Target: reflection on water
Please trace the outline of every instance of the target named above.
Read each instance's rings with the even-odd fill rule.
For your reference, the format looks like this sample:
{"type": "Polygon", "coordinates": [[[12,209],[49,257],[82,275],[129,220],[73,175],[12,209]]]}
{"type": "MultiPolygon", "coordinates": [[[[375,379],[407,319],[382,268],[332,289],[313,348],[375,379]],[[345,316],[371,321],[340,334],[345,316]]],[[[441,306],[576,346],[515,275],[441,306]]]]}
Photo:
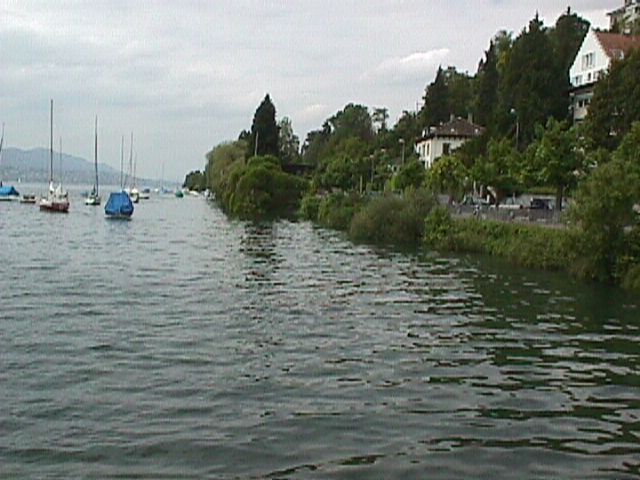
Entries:
{"type": "Polygon", "coordinates": [[[247,224],[229,221],[219,210],[200,199],[156,197],[138,206],[131,222],[106,222],[100,211],[73,202],[69,216],[48,216],[18,205],[0,205],[0,222],[5,240],[0,259],[6,273],[0,278],[2,296],[0,396],[0,478],[487,478],[637,478],[640,474],[640,349],[640,318],[637,298],[603,286],[577,284],[564,275],[515,269],[490,259],[410,253],[350,244],[339,234],[300,223],[247,224]]]}

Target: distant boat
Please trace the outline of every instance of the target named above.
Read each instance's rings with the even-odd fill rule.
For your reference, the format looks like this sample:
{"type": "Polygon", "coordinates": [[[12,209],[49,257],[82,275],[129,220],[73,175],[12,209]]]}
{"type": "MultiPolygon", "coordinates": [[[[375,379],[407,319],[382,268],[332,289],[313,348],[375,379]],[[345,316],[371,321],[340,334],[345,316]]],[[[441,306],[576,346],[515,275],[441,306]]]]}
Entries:
{"type": "Polygon", "coordinates": [[[29,204],[35,204],[36,202],[36,198],[35,194],[23,194],[20,200],[20,203],[29,204]]]}
{"type": "MultiPolygon", "coordinates": [[[[0,201],[7,201],[14,200],[18,199],[20,195],[18,191],[11,185],[3,185],[2,181],[0,176],[0,201]]],[[[4,139],[4,122],[2,125],[2,133],[0,139],[0,164],[1,166],[2,151],[4,139]]]]}
{"type": "Polygon", "coordinates": [[[121,144],[121,191],[111,193],[105,207],[105,214],[108,218],[119,219],[130,219],[134,211],[134,207],[130,197],[123,187],[122,172],[123,172],[124,144],[124,137],[121,144]]]}
{"type": "Polygon", "coordinates": [[[0,201],[4,201],[19,200],[20,196],[19,192],[12,186],[0,186],[0,201]]]}
{"type": "Polygon", "coordinates": [[[175,190],[175,196],[178,198],[183,198],[184,196],[184,194],[182,190],[178,188],[178,189],[175,190]]]}
{"type": "Polygon", "coordinates": [[[54,187],[53,174],[53,100],[51,100],[50,115],[50,157],[49,180],[49,190],[47,196],[41,199],[39,205],[41,210],[45,211],[67,213],[69,210],[69,205],[68,194],[62,187],[61,183],[54,187]]]}
{"type": "Polygon", "coordinates": [[[123,190],[124,191],[110,193],[109,198],[105,206],[105,213],[109,218],[124,219],[129,219],[132,215],[134,210],[134,206],[127,192],[123,190]]]}
{"type": "Polygon", "coordinates": [[[94,153],[95,177],[94,185],[90,194],[86,197],[85,202],[86,205],[97,206],[101,204],[101,198],[99,195],[98,168],[98,164],[97,129],[97,117],[96,115],[95,124],[95,130],[94,153]]]}
{"type": "MultiPolygon", "coordinates": [[[[133,132],[131,133],[130,148],[129,166],[128,170],[127,177],[131,176],[131,185],[124,188],[124,189],[128,194],[130,198],[133,203],[139,203],[139,192],[135,185],[135,169],[133,165],[133,132]]],[[[126,180],[125,184],[129,182],[126,180]]]]}

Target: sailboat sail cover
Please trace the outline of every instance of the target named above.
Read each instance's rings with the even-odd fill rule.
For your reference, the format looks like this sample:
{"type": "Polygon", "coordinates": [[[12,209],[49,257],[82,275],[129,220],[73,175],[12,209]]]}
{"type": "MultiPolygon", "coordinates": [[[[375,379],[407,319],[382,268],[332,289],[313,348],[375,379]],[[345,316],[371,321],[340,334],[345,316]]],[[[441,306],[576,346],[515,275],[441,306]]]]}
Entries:
{"type": "Polygon", "coordinates": [[[113,216],[131,216],[133,212],[134,208],[133,204],[129,196],[126,192],[122,191],[123,192],[115,192],[111,193],[105,207],[105,214],[113,216]]]}
{"type": "Polygon", "coordinates": [[[12,186],[0,186],[0,197],[2,197],[19,196],[19,192],[12,186]]]}

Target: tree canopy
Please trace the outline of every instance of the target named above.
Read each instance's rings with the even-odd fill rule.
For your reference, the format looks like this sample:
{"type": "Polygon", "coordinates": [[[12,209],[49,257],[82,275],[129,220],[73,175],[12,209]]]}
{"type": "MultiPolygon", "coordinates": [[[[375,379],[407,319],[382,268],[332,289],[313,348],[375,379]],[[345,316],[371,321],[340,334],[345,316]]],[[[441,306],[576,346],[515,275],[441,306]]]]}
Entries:
{"type": "Polygon", "coordinates": [[[267,94],[255,112],[248,141],[248,156],[259,155],[268,155],[279,156],[279,130],[276,121],[276,109],[270,98],[269,94],[267,94]]]}

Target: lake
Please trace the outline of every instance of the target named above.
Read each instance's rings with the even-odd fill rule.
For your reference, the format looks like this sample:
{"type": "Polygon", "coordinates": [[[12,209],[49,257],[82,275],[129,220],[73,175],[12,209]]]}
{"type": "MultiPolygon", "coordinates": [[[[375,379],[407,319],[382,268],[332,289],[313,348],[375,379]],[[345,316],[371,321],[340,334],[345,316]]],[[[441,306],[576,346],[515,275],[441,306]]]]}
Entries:
{"type": "Polygon", "coordinates": [[[0,264],[0,478],[421,479],[482,478],[632,479],[640,477],[640,299],[614,288],[577,282],[565,275],[517,269],[492,259],[400,251],[351,244],[342,234],[303,223],[279,222],[260,226],[227,219],[216,206],[200,198],[155,195],[137,205],[131,221],[105,220],[103,208],[84,206],[77,190],[72,192],[70,214],[47,214],[32,205],[0,202],[0,264]]]}

